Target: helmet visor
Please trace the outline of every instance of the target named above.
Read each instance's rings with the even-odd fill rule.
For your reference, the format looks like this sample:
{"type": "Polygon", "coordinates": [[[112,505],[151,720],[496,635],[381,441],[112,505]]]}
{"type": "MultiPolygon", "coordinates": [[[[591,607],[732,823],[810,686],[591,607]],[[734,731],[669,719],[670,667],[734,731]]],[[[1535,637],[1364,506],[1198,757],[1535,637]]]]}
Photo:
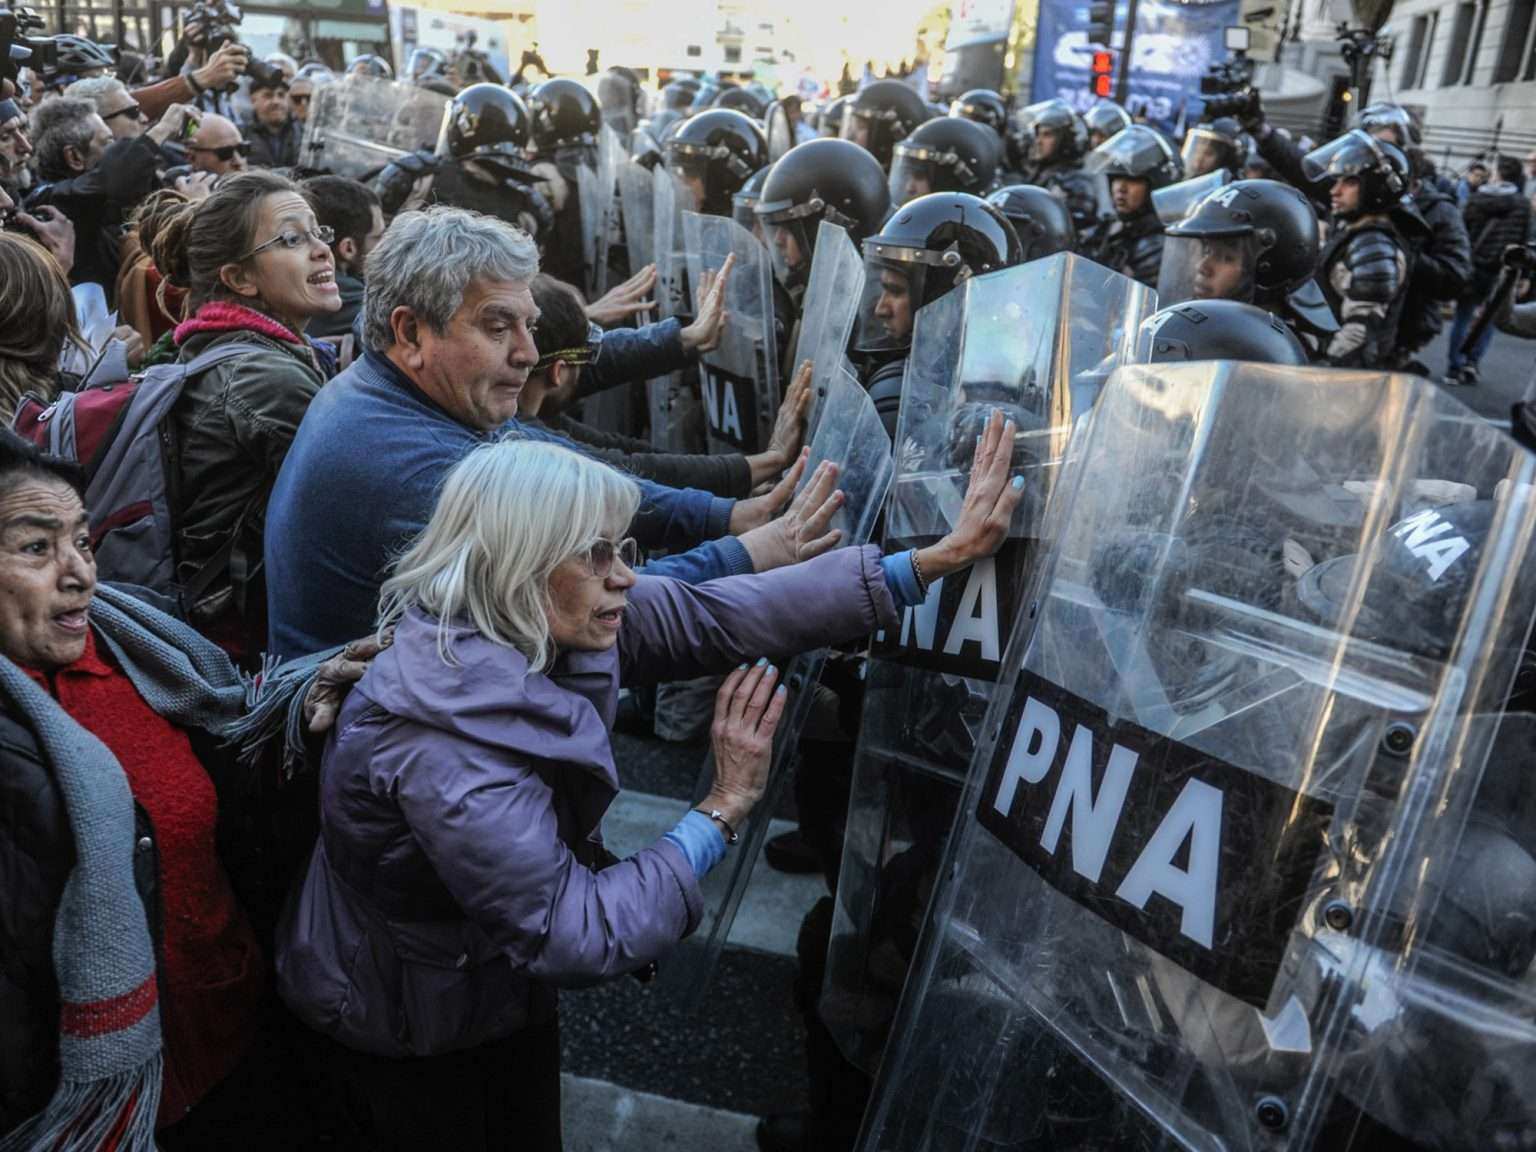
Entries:
{"type": "Polygon", "coordinates": [[[775,102],[769,109],[766,124],[766,133],[769,163],[774,163],[795,146],[795,130],[786,107],[782,102],[775,102]]]}
{"type": "Polygon", "coordinates": [[[1302,159],[1302,167],[1306,176],[1314,182],[1357,176],[1374,171],[1393,171],[1393,167],[1381,143],[1371,135],[1355,128],[1305,155],[1302,159]]]}
{"type": "Polygon", "coordinates": [[[891,206],[897,208],[921,196],[935,192],[955,190],[952,163],[956,159],[953,154],[899,143],[894,149],[888,180],[891,206]]]}
{"type": "Polygon", "coordinates": [[[875,122],[868,116],[851,105],[845,108],[840,129],[841,138],[849,141],[868,151],[873,151],[875,132],[875,122]]]}
{"type": "Polygon", "coordinates": [[[1195,178],[1181,181],[1153,191],[1152,200],[1154,209],[1165,228],[1175,224],[1187,217],[1204,198],[1232,181],[1230,170],[1220,168],[1195,178]]]}
{"type": "Polygon", "coordinates": [[[1238,160],[1238,150],[1235,144],[1225,136],[1206,127],[1198,125],[1187,131],[1180,153],[1186,175],[1191,178],[1205,175],[1218,169],[1234,168],[1238,160]]]}
{"type": "Polygon", "coordinates": [[[760,232],[769,251],[776,278],[786,288],[793,289],[801,287],[808,283],[814,252],[815,235],[819,225],[819,219],[791,217],[772,224],[765,217],[758,215],[757,220],[760,232]]]}
{"type": "Polygon", "coordinates": [[[1107,177],[1120,176],[1149,179],[1159,174],[1171,172],[1173,168],[1173,155],[1171,146],[1158,134],[1150,130],[1132,127],[1117,133],[1091,152],[1084,163],[1085,170],[1101,173],[1107,177]]]}
{"type": "Polygon", "coordinates": [[[1159,305],[1163,307],[1192,300],[1223,299],[1251,303],[1254,297],[1257,248],[1255,237],[1250,229],[1242,233],[1215,235],[1165,235],[1161,267],[1157,288],[1159,305]]]}
{"type": "Polygon", "coordinates": [[[915,316],[924,298],[924,282],[929,268],[923,263],[903,261],[872,252],[866,244],[865,261],[865,287],[855,328],[853,348],[868,353],[903,350],[910,347],[915,316]]]}
{"type": "Polygon", "coordinates": [[[739,191],[732,197],[732,218],[738,225],[754,234],[758,239],[766,244],[766,236],[756,211],[759,197],[757,192],[739,191]]]}

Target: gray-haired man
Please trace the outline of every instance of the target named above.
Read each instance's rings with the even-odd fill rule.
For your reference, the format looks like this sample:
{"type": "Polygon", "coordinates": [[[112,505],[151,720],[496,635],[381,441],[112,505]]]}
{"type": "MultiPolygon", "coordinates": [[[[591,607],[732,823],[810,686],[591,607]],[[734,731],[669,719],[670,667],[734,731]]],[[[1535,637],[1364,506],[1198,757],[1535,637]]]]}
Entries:
{"type": "MultiPolygon", "coordinates": [[[[488,440],[511,434],[570,443],[555,435],[522,428],[516,421],[518,395],[539,358],[529,330],[539,316],[529,288],[539,260],[531,237],[499,220],[454,208],[441,207],[399,215],[367,261],[364,341],[368,351],[319,393],[302,422],[269,501],[265,547],[271,652],[290,657],[341,643],[373,627],[379,588],[389,557],[426,525],[443,477],[464,454],[488,440]]],[[[802,542],[796,514],[769,522],[793,489],[794,471],[768,496],[737,502],[689,489],[677,490],[642,481],[643,502],[630,531],[642,543],[675,549],[710,542],[650,565],[648,571],[693,582],[777,566],[819,551],[802,542]],[[745,533],[742,540],[716,539],[729,532],[745,533]]],[[[718,290],[704,308],[724,307],[718,290]]]]}

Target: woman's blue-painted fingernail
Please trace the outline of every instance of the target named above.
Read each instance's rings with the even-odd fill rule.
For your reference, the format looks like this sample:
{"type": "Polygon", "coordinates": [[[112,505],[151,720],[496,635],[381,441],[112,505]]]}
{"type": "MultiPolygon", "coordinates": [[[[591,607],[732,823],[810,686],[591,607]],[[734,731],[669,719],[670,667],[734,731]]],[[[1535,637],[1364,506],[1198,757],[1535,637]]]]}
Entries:
{"type": "Polygon", "coordinates": [[[767,662],[766,657],[760,657],[756,662],[756,666],[760,667],[764,666],[767,662]]]}
{"type": "Polygon", "coordinates": [[[776,689],[776,693],[781,695],[786,693],[787,690],[786,685],[781,683],[776,689]]]}
{"type": "Polygon", "coordinates": [[[773,676],[777,674],[777,669],[773,665],[769,665],[766,670],[766,671],[769,676],[773,676]]]}
{"type": "Polygon", "coordinates": [[[1017,490],[1022,488],[1024,485],[1024,478],[1021,476],[1017,476],[1013,478],[1012,487],[1017,490]]]}
{"type": "Polygon", "coordinates": [[[739,666],[738,671],[746,671],[749,666],[747,663],[743,663],[739,666]]]}

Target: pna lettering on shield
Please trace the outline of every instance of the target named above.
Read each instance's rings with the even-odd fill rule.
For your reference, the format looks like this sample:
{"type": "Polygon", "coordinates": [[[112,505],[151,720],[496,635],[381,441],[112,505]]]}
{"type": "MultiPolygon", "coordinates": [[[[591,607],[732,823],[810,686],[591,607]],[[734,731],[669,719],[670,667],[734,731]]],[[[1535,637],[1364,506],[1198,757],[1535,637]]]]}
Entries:
{"type": "MultiPolygon", "coordinates": [[[[1149,839],[1141,845],[1121,845],[1119,855],[1134,851],[1134,862],[1113,890],[1116,897],[1141,910],[1154,892],[1180,906],[1180,933],[1209,949],[1213,944],[1221,849],[1223,793],[1206,782],[1188,778],[1149,839]],[[1187,868],[1174,863],[1186,841],[1189,845],[1187,868]]],[[[1064,825],[1071,819],[1070,867],[1081,877],[1094,885],[1100,884],[1139,760],[1138,752],[1108,740],[1107,764],[1096,794],[1094,787],[1095,734],[1086,724],[1075,725],[1057,779],[1038,844],[1047,854],[1056,855],[1064,825]]],[[[1053,708],[1030,695],[1026,702],[1005,767],[991,801],[993,809],[1006,820],[1012,811],[1020,785],[1038,786],[1048,779],[1062,745],[1061,719],[1053,708]]],[[[1026,797],[1024,803],[1038,803],[1036,797],[1026,797]]]]}

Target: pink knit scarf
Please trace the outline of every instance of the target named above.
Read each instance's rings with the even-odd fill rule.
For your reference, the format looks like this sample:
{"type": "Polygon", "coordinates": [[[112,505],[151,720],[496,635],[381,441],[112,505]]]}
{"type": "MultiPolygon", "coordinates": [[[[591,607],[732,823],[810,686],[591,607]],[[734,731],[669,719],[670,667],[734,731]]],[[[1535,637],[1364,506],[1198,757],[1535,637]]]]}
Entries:
{"type": "Polygon", "coordinates": [[[249,330],[285,343],[303,345],[303,339],[286,326],[266,315],[245,306],[225,301],[212,301],[201,306],[195,315],[176,326],[174,340],[178,347],[195,334],[249,330]]]}

